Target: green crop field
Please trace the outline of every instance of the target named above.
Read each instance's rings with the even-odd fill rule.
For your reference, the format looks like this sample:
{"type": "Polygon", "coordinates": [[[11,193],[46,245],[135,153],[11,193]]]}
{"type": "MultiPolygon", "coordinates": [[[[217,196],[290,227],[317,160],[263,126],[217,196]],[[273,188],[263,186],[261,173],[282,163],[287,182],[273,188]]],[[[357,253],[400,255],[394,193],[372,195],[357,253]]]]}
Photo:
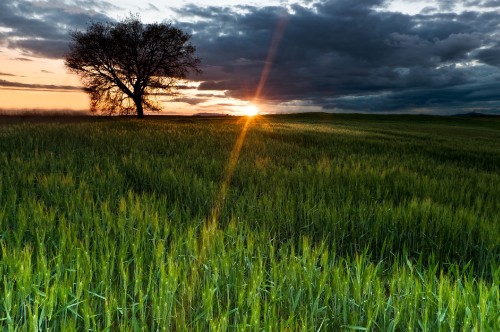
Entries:
{"type": "Polygon", "coordinates": [[[0,118],[0,328],[6,331],[227,331],[500,331],[500,118],[311,114],[246,118],[149,117],[142,121],[130,118],[0,118]]]}

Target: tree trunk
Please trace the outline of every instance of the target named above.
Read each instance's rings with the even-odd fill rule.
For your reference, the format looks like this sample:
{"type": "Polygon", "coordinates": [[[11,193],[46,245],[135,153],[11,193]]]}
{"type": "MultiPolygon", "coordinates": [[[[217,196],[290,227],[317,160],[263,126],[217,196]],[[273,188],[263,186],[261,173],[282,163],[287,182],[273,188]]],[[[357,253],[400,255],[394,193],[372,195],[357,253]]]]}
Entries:
{"type": "Polygon", "coordinates": [[[140,119],[144,118],[144,115],[142,102],[142,98],[136,98],[138,99],[134,99],[134,101],[136,105],[137,118],[140,119]]]}

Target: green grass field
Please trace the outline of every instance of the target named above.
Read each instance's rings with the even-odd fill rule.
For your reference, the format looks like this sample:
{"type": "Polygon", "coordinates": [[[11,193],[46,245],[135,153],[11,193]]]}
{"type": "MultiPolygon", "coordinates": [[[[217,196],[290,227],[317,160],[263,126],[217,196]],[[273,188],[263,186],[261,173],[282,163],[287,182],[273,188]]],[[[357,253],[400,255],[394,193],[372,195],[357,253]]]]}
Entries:
{"type": "Polygon", "coordinates": [[[232,152],[247,118],[152,117],[141,121],[129,118],[0,118],[0,328],[7,331],[158,331],[353,331],[500,331],[500,118],[309,114],[259,117],[249,121],[240,153],[232,152]]]}

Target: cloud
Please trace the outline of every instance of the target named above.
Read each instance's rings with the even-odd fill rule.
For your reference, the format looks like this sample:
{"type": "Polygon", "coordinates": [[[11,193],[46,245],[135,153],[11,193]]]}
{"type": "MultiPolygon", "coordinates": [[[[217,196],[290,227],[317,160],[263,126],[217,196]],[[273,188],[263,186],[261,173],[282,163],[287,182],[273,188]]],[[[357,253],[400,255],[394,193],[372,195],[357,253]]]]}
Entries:
{"type": "Polygon", "coordinates": [[[488,1],[484,1],[480,4],[484,7],[496,8],[497,10],[500,6],[500,0],[492,0],[488,1]]]}
{"type": "Polygon", "coordinates": [[[176,98],[171,101],[178,102],[186,103],[192,105],[197,105],[204,102],[208,101],[208,99],[204,98],[183,97],[177,98],[176,98]]]}
{"type": "Polygon", "coordinates": [[[99,21],[110,20],[103,12],[117,7],[108,2],[96,0],[69,0],[65,1],[59,0],[36,1],[19,0],[15,1],[0,1],[0,27],[6,28],[6,32],[2,32],[2,39],[8,48],[20,50],[23,54],[49,58],[61,58],[67,50],[69,39],[68,31],[72,29],[85,29],[86,25],[90,20],[99,21]]]}
{"type": "Polygon", "coordinates": [[[45,91],[47,90],[52,91],[50,90],[65,91],[81,91],[82,89],[81,87],[61,85],[57,85],[35,84],[29,84],[9,81],[0,79],[0,88],[15,89],[41,90],[45,91]]]}
{"type": "Polygon", "coordinates": [[[0,72],[0,76],[5,76],[16,77],[19,75],[15,75],[13,74],[0,72]]]}
{"type": "Polygon", "coordinates": [[[146,10],[149,11],[161,12],[160,11],[160,9],[156,6],[151,3],[148,3],[148,6],[146,10]]]}
{"type": "MultiPolygon", "coordinates": [[[[463,5],[468,7],[470,6],[474,6],[488,8],[494,8],[498,9],[499,6],[500,8],[500,0],[464,0],[463,5]]],[[[453,0],[438,0],[441,2],[448,2],[452,4],[453,0]]]]}
{"type": "Polygon", "coordinates": [[[477,55],[477,59],[484,63],[494,66],[500,67],[500,43],[498,44],[493,46],[489,48],[479,51],[477,55]]]}
{"type": "MultiPolygon", "coordinates": [[[[500,70],[487,65],[500,64],[500,47],[493,45],[499,33],[497,12],[485,10],[480,12],[468,11],[462,13],[431,11],[413,16],[381,9],[385,1],[371,1],[330,0],[316,2],[311,6],[292,5],[288,14],[280,7],[255,7],[251,6],[229,7],[202,7],[190,5],[176,11],[183,18],[182,27],[192,33],[204,66],[199,90],[224,90],[227,96],[250,100],[255,95],[276,29],[281,25],[286,25],[263,90],[262,98],[276,104],[298,101],[304,105],[343,110],[405,111],[409,109],[426,108],[474,107],[484,105],[500,104],[500,96],[489,92],[500,91],[500,70]]],[[[454,9],[453,1],[437,1],[435,7],[454,9]]],[[[480,2],[485,9],[492,2],[480,2]]]]}
{"type": "Polygon", "coordinates": [[[20,61],[25,62],[29,62],[33,61],[32,59],[20,57],[15,57],[17,58],[10,58],[10,60],[20,61]]]}

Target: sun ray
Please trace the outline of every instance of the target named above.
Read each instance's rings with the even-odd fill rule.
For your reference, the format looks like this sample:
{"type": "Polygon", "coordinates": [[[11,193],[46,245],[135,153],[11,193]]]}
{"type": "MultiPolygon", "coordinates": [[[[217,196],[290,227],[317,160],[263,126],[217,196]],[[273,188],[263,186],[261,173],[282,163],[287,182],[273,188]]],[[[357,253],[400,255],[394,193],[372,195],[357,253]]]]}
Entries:
{"type": "Polygon", "coordinates": [[[268,53],[265,63],[256,91],[254,98],[254,102],[259,100],[269,75],[274,59],[277,53],[278,48],[288,22],[288,13],[284,9],[284,14],[280,17],[271,42],[268,53]]]}
{"type": "Polygon", "coordinates": [[[240,133],[230,154],[229,160],[224,172],[223,180],[215,197],[209,218],[205,224],[202,233],[202,238],[200,252],[200,264],[205,258],[206,250],[211,244],[214,237],[213,235],[218,226],[218,220],[222,209],[224,205],[228,190],[231,184],[232,178],[238,162],[243,144],[250,126],[254,119],[253,115],[257,115],[260,111],[256,106],[261,97],[264,87],[266,83],[282,37],[288,22],[288,14],[285,8],[284,13],[281,17],[278,22],[269,48],[267,57],[251,104],[244,110],[247,116],[243,125],[240,133]]]}
{"type": "Polygon", "coordinates": [[[238,162],[241,151],[248,129],[250,125],[253,120],[252,117],[247,117],[229,157],[228,163],[224,172],[224,177],[218,193],[214,202],[211,213],[210,219],[209,219],[211,223],[216,223],[221,209],[225,200],[226,195],[232,179],[233,174],[238,162]]]}
{"type": "MultiPolygon", "coordinates": [[[[244,125],[230,155],[227,168],[226,166],[224,179],[214,202],[209,222],[214,228],[217,223],[217,220],[225,199],[225,197],[238,161],[242,146],[246,136],[249,126],[252,121],[252,116],[248,116],[244,125]]],[[[279,20],[272,39],[264,67],[253,99],[253,103],[247,106],[246,113],[248,115],[256,115],[259,111],[257,107],[255,106],[260,98],[262,92],[270,72],[271,66],[277,53],[278,47],[288,21],[288,17],[285,13],[279,20]]]]}
{"type": "MultiPolygon", "coordinates": [[[[251,116],[241,118],[244,123],[230,154],[229,159],[224,171],[224,176],[219,188],[215,196],[210,214],[203,227],[198,249],[198,256],[195,271],[198,271],[207,258],[208,248],[210,248],[217,237],[218,222],[220,214],[225,202],[228,191],[230,187],[233,175],[236,168],[247,133],[255,117],[251,116]]],[[[270,72],[271,65],[277,52],[278,46],[287,23],[287,17],[283,16],[278,23],[269,49],[267,58],[252,102],[248,107],[259,104],[259,100],[270,72]]],[[[246,114],[253,113],[258,113],[258,108],[255,106],[246,114]]],[[[197,272],[194,275],[193,283],[198,283],[200,279],[195,277],[197,272]]]]}

